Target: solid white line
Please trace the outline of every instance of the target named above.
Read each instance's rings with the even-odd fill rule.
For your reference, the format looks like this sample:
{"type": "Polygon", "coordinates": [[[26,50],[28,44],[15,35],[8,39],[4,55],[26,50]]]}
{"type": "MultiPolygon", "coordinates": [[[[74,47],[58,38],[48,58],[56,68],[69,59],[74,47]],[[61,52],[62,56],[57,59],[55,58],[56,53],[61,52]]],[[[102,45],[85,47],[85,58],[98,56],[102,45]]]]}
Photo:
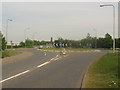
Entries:
{"type": "Polygon", "coordinates": [[[46,62],[42,64],[37,66],[37,67],[41,67],[51,62],[49,61],[47,62],[46,62]]]}
{"type": "Polygon", "coordinates": [[[30,71],[31,70],[27,70],[23,72],[10,77],[0,81],[0,83],[7,81],[14,78],[24,74],[30,71]]]}

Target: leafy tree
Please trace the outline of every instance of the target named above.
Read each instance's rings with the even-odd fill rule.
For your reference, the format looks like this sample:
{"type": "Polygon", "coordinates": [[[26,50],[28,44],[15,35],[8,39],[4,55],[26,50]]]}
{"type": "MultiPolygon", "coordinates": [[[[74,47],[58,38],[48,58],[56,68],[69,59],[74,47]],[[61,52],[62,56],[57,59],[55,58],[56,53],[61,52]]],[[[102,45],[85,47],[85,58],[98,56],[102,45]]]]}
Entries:
{"type": "Polygon", "coordinates": [[[72,41],[72,47],[75,48],[80,48],[80,41],[74,41],[76,40],[72,41]]]}
{"type": "Polygon", "coordinates": [[[104,43],[104,48],[112,48],[112,43],[113,41],[111,36],[109,36],[111,35],[107,33],[105,36],[104,43]]]}
{"type": "Polygon", "coordinates": [[[51,43],[50,41],[42,41],[41,40],[40,45],[45,45],[51,43]]]}
{"type": "Polygon", "coordinates": [[[28,39],[25,41],[26,47],[33,47],[33,41],[28,39]]]}
{"type": "Polygon", "coordinates": [[[93,45],[93,39],[90,35],[90,33],[88,33],[86,37],[87,38],[82,39],[81,42],[81,46],[84,48],[91,48],[93,45]]]}
{"type": "Polygon", "coordinates": [[[3,36],[1,32],[0,33],[0,49],[5,50],[6,48],[7,43],[4,36],[3,36]]]}
{"type": "Polygon", "coordinates": [[[107,33],[106,35],[105,33],[105,38],[100,38],[97,40],[97,44],[98,48],[112,48],[112,43],[113,41],[111,35],[107,33]]]}
{"type": "Polygon", "coordinates": [[[19,46],[21,47],[25,47],[25,42],[22,41],[22,43],[21,41],[19,46]]]}
{"type": "Polygon", "coordinates": [[[97,47],[100,48],[104,48],[104,44],[105,42],[104,38],[98,38],[97,43],[97,47]]]}
{"type": "Polygon", "coordinates": [[[117,38],[115,39],[116,43],[116,48],[120,48],[120,38],[117,38]]]}

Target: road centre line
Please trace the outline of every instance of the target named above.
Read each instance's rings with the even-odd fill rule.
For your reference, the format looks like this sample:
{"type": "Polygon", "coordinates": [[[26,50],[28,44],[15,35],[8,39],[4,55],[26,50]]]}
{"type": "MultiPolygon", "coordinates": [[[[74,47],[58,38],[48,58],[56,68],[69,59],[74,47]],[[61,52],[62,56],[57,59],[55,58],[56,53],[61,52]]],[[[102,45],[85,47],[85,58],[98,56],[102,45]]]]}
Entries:
{"type": "Polygon", "coordinates": [[[54,61],[55,61],[61,58],[60,56],[59,58],[55,58],[54,61]]]}
{"type": "Polygon", "coordinates": [[[42,64],[37,66],[37,67],[41,67],[51,62],[49,61],[47,62],[46,62],[42,64]]]}
{"type": "Polygon", "coordinates": [[[10,77],[0,81],[0,83],[2,83],[9,80],[17,77],[24,74],[29,72],[31,70],[27,70],[23,72],[10,77]]]}
{"type": "Polygon", "coordinates": [[[60,55],[55,55],[57,56],[51,59],[49,60],[51,61],[48,61],[42,64],[37,66],[37,67],[41,67],[49,63],[54,60],[56,60],[56,58],[59,59],[57,57],[60,55]]]}
{"type": "MultiPolygon", "coordinates": [[[[0,81],[0,83],[2,83],[6,81],[10,80],[17,77],[29,72],[30,72],[30,70],[26,70],[26,71],[20,73],[10,77],[0,81]]],[[[50,63],[51,61],[55,61],[63,57],[59,57],[59,55],[55,55],[57,56],[51,59],[51,60],[46,62],[42,64],[37,66],[37,67],[41,67],[45,65],[50,63]]]]}
{"type": "MultiPolygon", "coordinates": [[[[27,70],[23,72],[10,77],[0,81],[0,83],[2,83],[9,80],[19,76],[29,72],[31,70],[27,70]]],[[[48,61],[42,64],[37,66],[37,67],[41,67],[51,62],[52,61],[48,61]]],[[[52,57],[53,61],[57,56],[53,58],[52,57]]]]}

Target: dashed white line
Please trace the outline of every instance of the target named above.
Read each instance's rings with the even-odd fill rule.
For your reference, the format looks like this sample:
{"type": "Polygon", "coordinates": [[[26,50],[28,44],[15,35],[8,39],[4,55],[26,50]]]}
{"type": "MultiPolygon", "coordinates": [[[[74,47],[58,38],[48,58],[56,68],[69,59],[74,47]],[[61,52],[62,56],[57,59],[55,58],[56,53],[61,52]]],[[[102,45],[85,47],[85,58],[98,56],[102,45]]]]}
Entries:
{"type": "Polygon", "coordinates": [[[55,58],[54,61],[55,61],[61,58],[60,56],[59,58],[55,58]]]}
{"type": "Polygon", "coordinates": [[[31,70],[27,70],[23,72],[10,77],[0,81],[0,83],[2,83],[9,80],[17,77],[24,74],[29,72],[31,70]]]}
{"type": "Polygon", "coordinates": [[[37,66],[37,67],[41,67],[51,62],[49,61],[47,62],[46,62],[42,64],[37,66]]]}
{"type": "Polygon", "coordinates": [[[37,67],[41,67],[51,62],[52,61],[55,61],[61,58],[61,57],[58,58],[59,55],[55,55],[57,56],[51,59],[50,60],[50,61],[48,61],[42,64],[37,66],[37,67]]]}
{"type": "MultiPolygon", "coordinates": [[[[26,73],[30,72],[30,70],[27,70],[23,72],[10,77],[0,81],[0,83],[2,83],[9,80],[17,77],[26,73]]],[[[46,62],[42,64],[37,66],[37,67],[41,67],[49,63],[54,60],[55,61],[61,58],[62,57],[57,57],[60,55],[55,55],[57,56],[51,59],[51,60],[46,62]]]]}

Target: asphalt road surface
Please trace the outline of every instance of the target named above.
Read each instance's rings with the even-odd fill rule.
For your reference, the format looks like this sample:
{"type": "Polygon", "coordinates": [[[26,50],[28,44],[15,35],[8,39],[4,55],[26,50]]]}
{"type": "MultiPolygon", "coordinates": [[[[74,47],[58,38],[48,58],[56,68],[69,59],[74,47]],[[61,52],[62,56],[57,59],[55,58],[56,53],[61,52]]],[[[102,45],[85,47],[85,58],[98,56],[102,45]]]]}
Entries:
{"type": "Polygon", "coordinates": [[[2,81],[0,81],[1,84],[2,82],[2,88],[80,88],[82,84],[82,80],[86,70],[90,63],[106,53],[106,51],[98,52],[75,52],[69,53],[66,55],[61,55],[57,52],[47,52],[34,49],[26,49],[28,50],[23,50],[21,51],[33,52],[34,54],[33,56],[29,57],[26,59],[15,62],[8,64],[3,64],[2,69],[2,81]]]}

